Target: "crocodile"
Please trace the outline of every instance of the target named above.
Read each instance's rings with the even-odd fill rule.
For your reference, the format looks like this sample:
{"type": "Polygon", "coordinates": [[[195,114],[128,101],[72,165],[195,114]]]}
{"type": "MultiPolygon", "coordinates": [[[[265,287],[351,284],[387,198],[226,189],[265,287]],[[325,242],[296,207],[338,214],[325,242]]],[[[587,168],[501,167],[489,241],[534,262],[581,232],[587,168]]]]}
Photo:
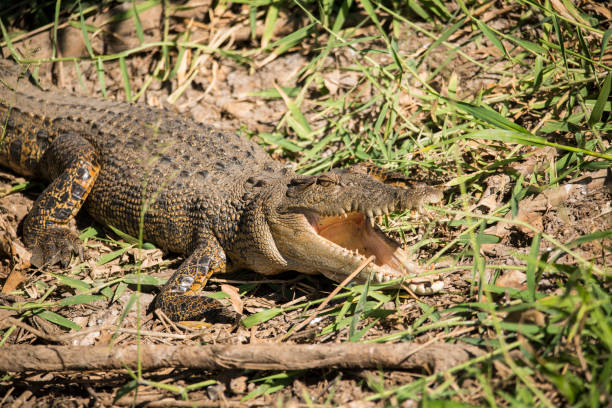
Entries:
{"type": "MultiPolygon", "coordinates": [[[[60,263],[66,266],[75,254],[82,257],[82,243],[68,225],[82,207],[98,221],[153,243],[164,250],[184,255],[185,259],[158,294],[154,303],[172,320],[200,320],[220,304],[201,293],[207,281],[214,274],[247,268],[265,276],[292,270],[307,274],[321,274],[339,283],[360,267],[356,282],[385,282],[417,275],[425,270],[409,257],[397,242],[385,234],[376,223],[379,216],[441,201],[442,189],[421,184],[412,186],[389,183],[358,166],[332,170],[313,176],[301,175],[272,158],[256,143],[233,132],[228,132],[190,120],[177,113],[140,104],[71,95],[55,88],[43,89],[24,68],[11,61],[0,59],[0,165],[26,177],[42,179],[50,183],[38,197],[23,222],[23,241],[32,252],[31,263],[39,267],[60,263]]],[[[418,278],[408,282],[409,288],[421,294],[439,291],[444,282],[418,278]]]]}

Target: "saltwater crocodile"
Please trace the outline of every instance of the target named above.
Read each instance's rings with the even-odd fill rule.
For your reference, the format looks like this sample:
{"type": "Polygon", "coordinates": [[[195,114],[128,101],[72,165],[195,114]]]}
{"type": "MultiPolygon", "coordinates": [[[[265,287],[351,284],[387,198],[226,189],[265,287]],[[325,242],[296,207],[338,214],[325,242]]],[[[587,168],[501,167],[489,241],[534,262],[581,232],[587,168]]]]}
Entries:
{"type": "MultiPolygon", "coordinates": [[[[10,61],[0,60],[0,164],[20,174],[49,181],[50,185],[40,194],[23,223],[23,240],[32,251],[32,264],[39,266],[69,262],[73,253],[82,253],[81,242],[67,225],[83,205],[94,218],[134,236],[139,236],[141,225],[143,238],[168,251],[183,254],[186,258],[161,291],[155,303],[173,320],[193,320],[202,318],[217,302],[199,293],[212,274],[246,268],[268,276],[292,269],[307,274],[321,273],[332,280],[341,281],[373,255],[373,260],[357,275],[356,280],[363,282],[370,276],[379,283],[419,273],[422,269],[409,259],[398,243],[386,236],[374,223],[375,216],[416,207],[442,199],[440,189],[426,186],[402,187],[386,184],[362,171],[336,170],[314,176],[299,175],[273,160],[258,145],[234,133],[221,131],[187,119],[176,113],[143,105],[70,95],[55,89],[41,90],[26,71],[10,61]]],[[[419,280],[409,285],[416,292],[427,293],[439,290],[442,283],[419,280]]]]}

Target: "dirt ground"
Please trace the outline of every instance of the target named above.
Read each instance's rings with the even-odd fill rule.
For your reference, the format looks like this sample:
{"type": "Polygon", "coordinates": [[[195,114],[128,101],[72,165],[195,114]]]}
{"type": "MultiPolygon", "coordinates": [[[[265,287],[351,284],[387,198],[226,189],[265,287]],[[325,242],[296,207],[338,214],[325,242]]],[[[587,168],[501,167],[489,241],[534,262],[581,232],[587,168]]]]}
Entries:
{"type": "MultiPolygon", "coordinates": [[[[429,374],[426,367],[420,372],[365,370],[315,370],[289,373],[274,380],[263,380],[274,372],[232,370],[210,371],[167,369],[146,373],[147,380],[180,385],[215,379],[217,383],[189,393],[190,402],[177,400],[172,392],[155,387],[142,387],[137,394],[131,392],[115,400],[118,390],[133,379],[124,370],[76,372],[20,373],[0,382],[0,406],[14,407],[127,406],[271,406],[283,401],[286,406],[306,406],[305,394],[315,403],[355,407],[380,406],[384,403],[364,400],[376,390],[388,389],[411,382],[429,374]],[[264,392],[245,401],[244,397],[266,382],[280,389],[272,395],[264,392]]],[[[282,99],[265,99],[253,93],[280,87],[292,88],[300,84],[300,71],[307,66],[318,43],[312,38],[275,59],[261,54],[250,67],[222,54],[200,54],[200,71],[189,84],[187,67],[179,67],[179,77],[163,84],[154,81],[139,102],[176,110],[198,121],[229,129],[242,129],[247,134],[287,129],[280,121],[288,108],[282,99]],[[168,101],[183,84],[186,88],[173,105],[168,101]]],[[[157,291],[156,285],[145,284],[139,299],[141,314],[139,320],[134,307],[122,322],[120,331],[113,331],[136,287],[130,284],[112,304],[106,300],[59,308],[55,311],[85,329],[82,335],[72,336],[66,329],[39,317],[28,317],[8,338],[7,344],[49,344],[52,337],[67,345],[128,345],[137,343],[136,326],[141,325],[140,341],[146,344],[210,344],[271,343],[279,341],[301,317],[303,310],[288,311],[248,329],[232,320],[207,327],[170,326],[156,318],[149,307],[157,291]]],[[[94,227],[98,234],[87,241],[84,264],[77,259],[65,270],[58,266],[42,271],[34,268],[18,269],[7,255],[8,241],[17,247],[19,260],[29,258],[21,240],[21,222],[44,185],[35,183],[22,190],[0,197],[0,230],[5,234],[0,241],[0,284],[20,291],[0,295],[0,305],[39,300],[52,287],[63,285],[53,293],[53,300],[74,294],[73,288],[57,282],[58,273],[91,283],[105,282],[134,271],[138,259],[145,275],[167,279],[182,261],[181,257],[154,249],[128,249],[102,266],[97,260],[122,248],[113,232],[81,212],[74,227],[81,231],[94,227]]],[[[612,228],[612,180],[608,169],[585,172],[582,177],[520,202],[517,217],[561,242],[568,242],[585,234],[612,228]]],[[[326,279],[287,273],[270,280],[248,271],[212,279],[209,290],[218,291],[226,284],[242,290],[243,317],[272,307],[283,307],[325,297],[335,286],[326,279]]],[[[248,29],[248,11],[237,4],[223,11],[202,7],[174,15],[169,29],[175,34],[191,30],[191,41],[242,50],[255,46],[248,29]]],[[[415,298],[402,295],[400,304],[388,304],[389,315],[375,323],[361,340],[375,339],[411,327],[429,306],[439,310],[475,299],[472,271],[468,267],[445,275],[446,290],[438,295],[415,298]]],[[[500,242],[483,244],[482,253],[488,264],[525,265],[518,254],[528,255],[534,231],[501,222],[484,231],[502,238],[500,242]]],[[[47,83],[82,95],[102,95],[94,63],[81,63],[81,83],[71,63],[42,64],[38,75],[47,83]]],[[[462,82],[460,99],[488,87],[503,87],[494,73],[481,71],[469,60],[455,54],[452,73],[462,82]]],[[[354,62],[346,49],[341,49],[326,58],[321,80],[338,96],[356,84],[358,75],[339,69],[354,62]]],[[[508,201],[513,185],[504,173],[494,173],[486,179],[486,190],[469,205],[475,214],[486,214],[508,201]]],[[[135,47],[139,42],[132,21],[116,25],[112,34],[96,36],[91,45],[97,54],[110,54],[135,47]]],[[[286,340],[293,343],[323,343],[347,341],[348,327],[316,335],[335,320],[324,315],[312,325],[286,340]]],[[[157,52],[142,52],[125,59],[133,91],[141,88],[159,60],[157,52]]],[[[462,216],[448,215],[435,222],[435,243],[420,249],[418,256],[425,260],[463,232],[448,225],[462,216]]],[[[47,30],[14,43],[19,51],[34,58],[48,58],[52,48],[47,30]]],[[[552,148],[524,148],[532,150],[528,160],[511,164],[513,170],[527,175],[559,154],[552,148]]],[[[125,101],[126,95],[118,61],[104,63],[107,97],[125,101]]],[[[612,254],[597,240],[574,248],[583,258],[603,266],[612,263],[612,254]]],[[[87,55],[86,47],[80,38],[80,29],[70,28],[62,31],[61,56],[87,55]]],[[[140,16],[146,41],[161,40],[161,8],[153,8],[140,16]]],[[[417,53],[431,41],[427,37],[411,34],[406,26],[406,36],[397,44],[402,53],[417,53]]],[[[317,91],[314,84],[300,109],[314,126],[321,120],[317,104],[317,91]]],[[[525,273],[508,267],[496,284],[513,288],[525,288],[525,273]]],[[[0,193],[27,182],[23,177],[0,169],[0,193]]],[[[282,37],[303,23],[284,14],[275,36],[282,37]]],[[[418,71],[425,75],[448,56],[433,51],[418,71]]],[[[266,147],[274,157],[291,165],[300,154],[286,153],[269,143],[266,147]]],[[[492,10],[489,22],[499,28],[515,23],[507,14],[492,10]]],[[[471,43],[461,50],[475,61],[492,57],[471,43]]],[[[554,293],[558,276],[543,276],[539,283],[539,291],[554,293]]],[[[425,343],[445,332],[433,330],[412,336],[411,341],[425,343]]],[[[9,29],[33,28],[30,22],[17,19],[9,23],[9,29]]],[[[102,21],[117,10],[102,9],[91,22],[102,21]]],[[[17,312],[0,308],[0,320],[19,317],[17,312]]],[[[475,402],[481,399],[483,390],[475,390],[463,402],[475,402]]],[[[443,89],[451,72],[441,71],[438,87],[443,89]]],[[[405,241],[411,246],[424,231],[415,226],[417,233],[405,241]]],[[[356,46],[377,48],[382,45],[370,40],[356,46]]],[[[362,91],[365,100],[377,91],[373,87],[362,91]]],[[[405,109],[418,102],[406,94],[405,109]]],[[[374,27],[364,26],[362,36],[375,33],[374,27]]],[[[383,64],[388,55],[372,54],[383,64]]],[[[355,117],[355,128],[368,112],[355,117]]],[[[449,40],[461,44],[463,37],[459,35],[449,40]]],[[[565,255],[556,262],[574,262],[565,255]]],[[[333,145],[322,155],[335,153],[333,145]]],[[[551,401],[560,401],[551,390],[551,401]]],[[[415,82],[414,92],[423,92],[415,82]]],[[[402,406],[417,406],[408,400],[402,406]]],[[[526,117],[519,119],[527,123],[533,119],[526,117]]],[[[471,264],[471,258],[458,263],[471,264]]]]}

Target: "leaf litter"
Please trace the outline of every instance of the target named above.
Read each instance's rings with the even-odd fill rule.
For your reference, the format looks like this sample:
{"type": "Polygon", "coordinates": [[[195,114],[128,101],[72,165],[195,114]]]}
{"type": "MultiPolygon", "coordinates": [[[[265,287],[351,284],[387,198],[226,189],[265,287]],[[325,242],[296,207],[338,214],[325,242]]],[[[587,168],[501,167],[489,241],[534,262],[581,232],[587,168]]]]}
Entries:
{"type": "MultiPolygon", "coordinates": [[[[419,80],[405,75],[396,91],[399,95],[396,105],[384,114],[385,99],[372,81],[364,81],[362,67],[368,60],[355,57],[365,50],[385,47],[384,41],[373,37],[329,54],[320,62],[321,70],[296,94],[311,68],[309,57],[317,45],[307,40],[288,53],[255,62],[256,69],[221,51],[198,66],[199,72],[171,107],[206,123],[218,123],[225,128],[243,128],[266,146],[273,156],[307,172],[368,157],[376,143],[339,135],[323,146],[310,162],[299,162],[325,133],[336,135],[339,129],[359,135],[371,130],[370,124],[397,114],[411,118],[400,126],[430,126],[456,120],[449,106],[434,106],[428,111],[420,108],[427,93],[421,81],[458,100],[480,95],[492,100],[521,86],[515,79],[532,68],[508,63],[500,48],[485,39],[467,41],[477,34],[466,25],[445,40],[461,46],[451,56],[441,50],[426,51],[434,25],[422,22],[416,35],[399,36],[399,51],[412,57],[428,53],[416,70],[419,80]],[[271,99],[258,96],[277,88],[299,103],[299,109],[311,129],[321,129],[318,135],[300,134],[291,125],[291,110],[277,92],[271,99]],[[346,107],[366,105],[348,118],[330,107],[329,95],[346,107]],[[280,138],[264,136],[280,132],[287,136],[280,138]],[[487,71],[478,65],[490,61],[487,71]],[[380,101],[367,107],[368,100],[380,101]]],[[[48,336],[77,335],[68,341],[74,345],[145,344],[251,343],[279,341],[294,324],[307,318],[334,285],[322,279],[286,274],[268,280],[249,272],[221,278],[209,288],[229,307],[259,318],[250,329],[234,322],[195,328],[155,319],[148,308],[158,287],[180,263],[181,259],[154,249],[138,250],[83,214],[78,217],[78,231],[95,224],[96,233],[87,239],[85,263],[75,259],[67,270],[40,271],[29,268],[28,252],[20,240],[19,225],[37,194],[26,189],[0,197],[0,281],[3,285],[2,305],[9,306],[48,301],[58,302],[50,310],[82,328],[80,332],[34,314],[25,314],[25,323],[48,336]],[[78,295],[104,297],[64,308],[59,301],[78,295]],[[142,279],[141,294],[133,300],[138,279],[142,279]]],[[[549,147],[524,147],[497,169],[486,166],[500,154],[499,144],[467,141],[429,154],[419,152],[417,141],[397,135],[396,146],[414,146],[406,159],[436,163],[433,171],[400,163],[409,175],[423,178],[442,173],[438,168],[449,165],[453,154],[461,154],[466,172],[484,174],[469,185],[472,200],[467,209],[475,216],[494,216],[503,219],[483,226],[481,233],[497,237],[497,242],[479,244],[487,264],[504,265],[504,269],[486,269],[486,282],[501,288],[494,300],[503,306],[513,302],[509,289],[528,290],[528,257],[534,238],[543,232],[565,244],[612,228],[611,187],[609,169],[583,170],[574,177],[556,179],[556,165],[565,153],[549,147]]],[[[171,375],[174,383],[191,384],[215,377],[217,384],[189,392],[192,401],[223,401],[229,405],[269,405],[278,401],[333,401],[334,405],[378,406],[379,402],[365,400],[432,374],[425,366],[423,373],[393,372],[325,372],[315,376],[292,373],[277,377],[241,372],[197,373],[187,370],[160,371],[156,376],[171,375]]],[[[397,339],[426,343],[452,327],[445,319],[456,316],[454,309],[474,300],[472,259],[453,249],[450,260],[437,259],[436,265],[449,264],[459,268],[444,279],[448,290],[437,296],[415,299],[398,293],[377,292],[369,297],[357,329],[368,327],[360,341],[377,341],[401,332],[397,339]]],[[[118,389],[130,380],[125,374],[93,372],[84,377],[72,373],[18,374],[0,384],[14,406],[47,405],[54,399],[71,399],[84,406],[93,398],[105,406],[133,404],[133,393],[115,399],[118,389]],[[53,384],[70,384],[85,381],[92,391],[72,393],[53,384]],[[28,391],[28,384],[37,384],[44,393],[28,391]]],[[[223,51],[251,48],[248,18],[241,7],[210,9],[207,25],[200,9],[175,15],[173,30],[183,34],[189,28],[192,42],[206,44],[223,37],[219,45],[223,51]]],[[[429,259],[470,228],[465,215],[440,216],[438,222],[387,221],[389,230],[412,244],[426,237],[429,244],[413,249],[418,259],[429,259]],[[452,221],[465,226],[451,227],[443,224],[452,221]]],[[[351,320],[360,295],[359,288],[349,288],[351,304],[338,297],[292,342],[345,342],[348,337],[351,320]]],[[[98,96],[101,91],[95,64],[82,61],[78,73],[72,64],[57,64],[54,73],[43,63],[39,73],[44,81],[56,78],[63,89],[98,96]]],[[[102,35],[93,36],[93,47],[98,54],[126,51],[140,43],[132,19],[115,24],[102,35]]],[[[612,262],[610,234],[599,239],[583,240],[570,249],[602,268],[612,262]]],[[[168,106],[169,93],[190,81],[185,64],[167,86],[153,80],[140,101],[155,106],[168,106]]],[[[153,53],[145,52],[126,59],[132,89],[141,89],[158,61],[153,53]]],[[[107,93],[120,101],[127,98],[118,62],[104,63],[107,93]]],[[[545,325],[543,312],[531,308],[502,314],[504,324],[545,325]]],[[[140,387],[137,398],[139,405],[172,406],[172,394],[155,387],[140,387]]],[[[159,11],[153,8],[139,15],[148,42],[162,39],[159,11]]],[[[515,26],[515,19],[492,9],[482,11],[482,20],[499,32],[515,26]]],[[[35,58],[45,58],[52,48],[45,32],[16,44],[21,50],[40,49],[35,58]]],[[[466,403],[482,402],[488,393],[476,380],[468,379],[461,386],[473,394],[457,393],[455,398],[466,403]]],[[[558,282],[566,279],[556,271],[542,270],[537,290],[545,295],[559,292],[558,282]]],[[[555,257],[555,263],[575,268],[576,258],[542,239],[538,252],[555,257]]],[[[551,401],[567,403],[571,397],[558,391],[545,373],[532,378],[551,401]]],[[[23,326],[4,336],[6,344],[38,344],[45,341],[23,326]]],[[[505,360],[494,360],[500,388],[510,387],[514,372],[505,360]]],[[[536,110],[514,111],[515,119],[527,128],[543,119],[536,110]]],[[[12,174],[1,173],[0,191],[8,191],[24,180],[12,174]]],[[[394,61],[387,52],[367,54],[377,70],[394,61]]],[[[110,9],[93,15],[88,24],[101,24],[122,9],[110,9]]],[[[477,335],[495,340],[496,326],[484,320],[477,335]]],[[[84,56],[84,46],[69,40],[65,55],[84,56]]],[[[397,392],[386,399],[391,405],[412,400],[397,392]]],[[[358,28],[364,38],[379,34],[373,25],[358,28]]],[[[293,31],[280,24],[271,39],[279,39],[293,31]]],[[[263,19],[256,18],[256,39],[263,35],[263,19]]],[[[534,27],[525,27],[525,40],[537,33],[534,27]]],[[[185,53],[184,64],[195,60],[194,50],[185,53]]],[[[83,38],[72,29],[63,34],[68,38],[83,38]]],[[[284,22],[300,23],[299,19],[283,14],[284,22]]],[[[19,317],[14,311],[0,309],[8,317],[19,317]]],[[[367,12],[359,8],[354,19],[367,12]]],[[[609,141],[603,141],[603,150],[610,148],[609,141]]]]}

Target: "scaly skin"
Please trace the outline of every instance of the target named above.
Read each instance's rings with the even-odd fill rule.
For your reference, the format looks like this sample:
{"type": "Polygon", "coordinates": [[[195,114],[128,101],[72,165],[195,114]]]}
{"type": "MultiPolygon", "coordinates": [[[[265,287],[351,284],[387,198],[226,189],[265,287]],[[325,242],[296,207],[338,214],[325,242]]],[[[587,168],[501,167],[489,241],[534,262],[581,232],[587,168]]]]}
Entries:
{"type": "MultiPolygon", "coordinates": [[[[405,188],[385,184],[361,169],[338,170],[315,176],[298,175],[274,161],[258,146],[245,138],[194,122],[174,113],[145,106],[71,95],[56,90],[44,91],[32,84],[25,72],[12,62],[0,60],[0,122],[5,128],[0,135],[0,164],[26,176],[48,180],[50,184],[38,198],[24,222],[24,241],[33,251],[32,263],[39,266],[60,262],[67,265],[72,254],[81,252],[80,242],[67,225],[83,205],[95,219],[137,237],[143,208],[143,238],[166,250],[185,255],[186,259],[164,287],[157,299],[157,304],[172,320],[197,320],[215,307],[215,302],[199,293],[211,275],[246,268],[267,275],[293,270],[309,274],[319,273],[340,282],[373,254],[376,258],[355,279],[362,282],[372,274],[374,281],[383,282],[421,272],[421,268],[409,261],[397,243],[385,236],[373,222],[375,216],[417,207],[423,203],[440,201],[440,189],[424,186],[405,188]]],[[[426,285],[422,281],[410,286],[420,293],[440,290],[440,283],[426,285]]]]}

